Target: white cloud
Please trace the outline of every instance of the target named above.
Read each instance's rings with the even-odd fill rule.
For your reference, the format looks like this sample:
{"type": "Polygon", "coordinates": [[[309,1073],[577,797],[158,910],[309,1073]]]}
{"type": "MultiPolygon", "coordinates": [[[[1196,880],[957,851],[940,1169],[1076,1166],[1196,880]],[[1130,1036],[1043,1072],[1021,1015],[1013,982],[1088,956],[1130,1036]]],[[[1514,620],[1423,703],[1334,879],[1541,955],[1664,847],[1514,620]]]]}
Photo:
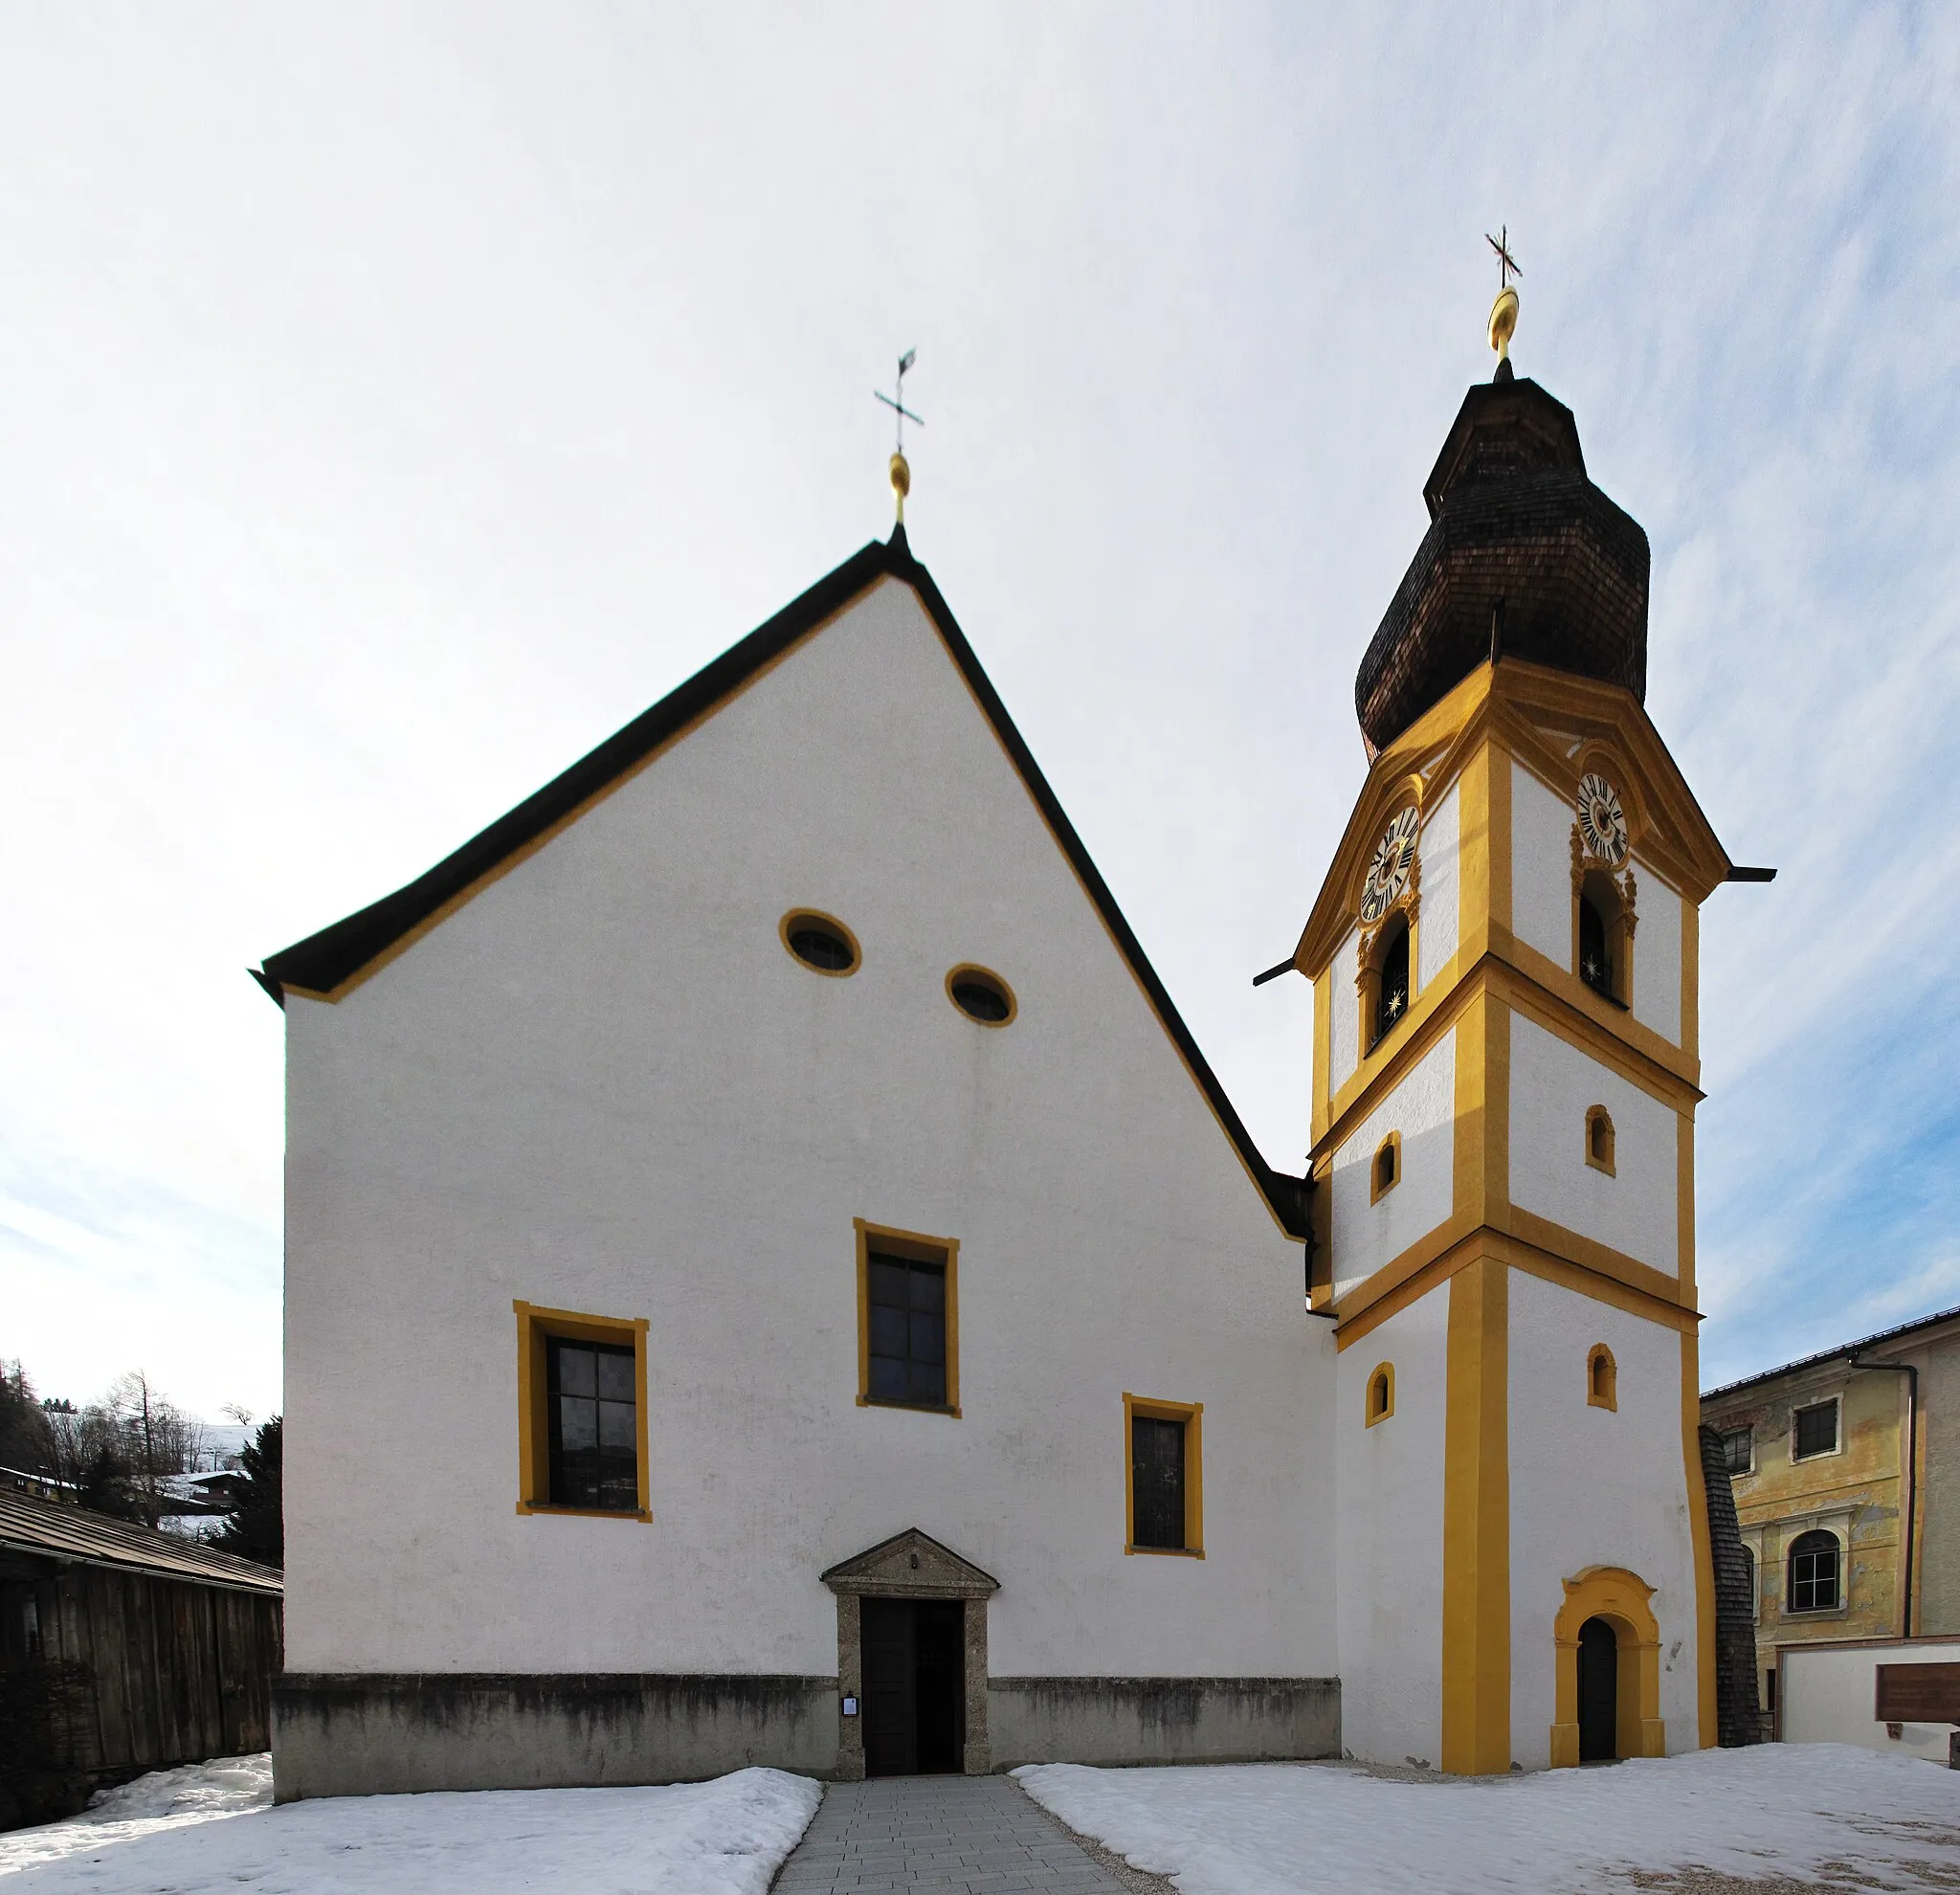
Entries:
{"type": "MultiPolygon", "coordinates": [[[[1817,1287],[1855,1192],[1817,1181],[1881,1161],[1884,1128],[1933,1124],[1953,1042],[1873,1065],[1941,988],[1960,881],[1937,790],[1955,766],[1960,231],[1960,27],[1943,11],[1492,9],[1308,16],[1283,9],[627,11],[482,7],[212,16],[18,12],[0,28],[0,787],[9,925],[0,936],[11,1221],[69,1260],[60,1296],[8,1304],[7,1352],[57,1361],[90,1284],[180,1399],[275,1405],[279,1020],[241,968],[415,874],[883,527],[884,421],[868,391],[917,343],[914,537],[1255,1132],[1281,1163],[1305,1146],[1310,1011],[1303,983],[1247,984],[1292,944],[1362,775],[1350,678],[1423,525],[1418,486],[1483,350],[1487,229],[1507,220],[1526,273],[1518,362],[1575,409],[1594,477],[1650,529],[1656,552],[1651,708],[1733,854],[1784,868],[1771,889],[1724,891],[1704,918],[1703,1201],[1711,1358],[1790,1301],[1847,1329],[1918,1270],[1954,1186],[1903,1221],[1867,1198],[1859,1286],[1817,1287]],[[44,1175],[157,1213],[33,1224],[44,1175]]],[[[38,1283],[46,1249],[0,1249],[38,1283]]]]}

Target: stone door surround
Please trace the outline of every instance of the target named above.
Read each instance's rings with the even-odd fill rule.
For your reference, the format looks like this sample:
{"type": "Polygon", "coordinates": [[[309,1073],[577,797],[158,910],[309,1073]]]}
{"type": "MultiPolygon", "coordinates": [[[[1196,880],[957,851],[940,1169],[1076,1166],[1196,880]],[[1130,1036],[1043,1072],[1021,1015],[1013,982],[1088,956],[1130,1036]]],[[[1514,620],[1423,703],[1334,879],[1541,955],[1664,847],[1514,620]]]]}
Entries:
{"type": "Polygon", "coordinates": [[[826,1571],[820,1578],[836,1595],[838,1621],[838,1744],[835,1778],[847,1782],[863,1780],[865,1770],[862,1729],[861,1598],[871,1597],[964,1602],[964,1773],[970,1775],[988,1774],[991,1769],[987,1715],[988,1694],[987,1608],[1000,1582],[914,1527],[826,1571]],[[841,1703],[846,1696],[859,1700],[860,1716],[844,1717],[841,1703]]]}

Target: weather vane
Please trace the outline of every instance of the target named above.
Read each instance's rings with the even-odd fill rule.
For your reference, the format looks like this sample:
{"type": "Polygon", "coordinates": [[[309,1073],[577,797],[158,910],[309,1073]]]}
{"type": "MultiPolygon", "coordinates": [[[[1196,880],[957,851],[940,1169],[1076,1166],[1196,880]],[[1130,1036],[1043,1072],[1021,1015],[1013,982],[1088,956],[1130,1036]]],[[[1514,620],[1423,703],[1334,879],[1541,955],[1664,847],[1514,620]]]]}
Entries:
{"type": "Polygon", "coordinates": [[[898,363],[894,395],[889,396],[879,390],[873,390],[877,399],[896,412],[896,445],[889,465],[889,478],[895,499],[898,524],[902,525],[904,502],[909,492],[909,466],[902,453],[902,431],[904,420],[911,419],[918,426],[924,425],[923,418],[905,408],[902,403],[903,378],[916,362],[917,347],[904,351],[898,363]]]}
{"type": "Polygon", "coordinates": [[[1488,329],[1490,345],[1500,358],[1499,379],[1506,379],[1509,371],[1508,345],[1518,323],[1519,295],[1510,283],[1511,276],[1522,277],[1522,272],[1509,252],[1507,225],[1503,225],[1499,235],[1494,237],[1486,234],[1486,240],[1500,260],[1501,289],[1490,312],[1488,329]]]}

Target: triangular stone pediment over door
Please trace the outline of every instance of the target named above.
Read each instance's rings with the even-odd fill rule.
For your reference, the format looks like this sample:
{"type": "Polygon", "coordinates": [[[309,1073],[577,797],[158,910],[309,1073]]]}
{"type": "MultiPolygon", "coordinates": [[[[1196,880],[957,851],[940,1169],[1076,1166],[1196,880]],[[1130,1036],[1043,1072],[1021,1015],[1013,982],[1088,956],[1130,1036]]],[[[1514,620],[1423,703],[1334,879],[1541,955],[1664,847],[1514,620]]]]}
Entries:
{"type": "Polygon", "coordinates": [[[835,1594],[943,1599],[964,1598],[984,1599],[999,1589],[999,1581],[915,1527],[827,1570],[820,1577],[835,1594]]]}
{"type": "Polygon", "coordinates": [[[997,1579],[921,1530],[912,1527],[828,1569],[819,1576],[836,1596],[838,1622],[839,1742],[836,1776],[845,1781],[860,1780],[864,1776],[862,1599],[873,1598],[962,1603],[964,1624],[964,1740],[961,1764],[966,1774],[985,1774],[991,1769],[987,1719],[987,1609],[990,1596],[1000,1589],[997,1579]]]}

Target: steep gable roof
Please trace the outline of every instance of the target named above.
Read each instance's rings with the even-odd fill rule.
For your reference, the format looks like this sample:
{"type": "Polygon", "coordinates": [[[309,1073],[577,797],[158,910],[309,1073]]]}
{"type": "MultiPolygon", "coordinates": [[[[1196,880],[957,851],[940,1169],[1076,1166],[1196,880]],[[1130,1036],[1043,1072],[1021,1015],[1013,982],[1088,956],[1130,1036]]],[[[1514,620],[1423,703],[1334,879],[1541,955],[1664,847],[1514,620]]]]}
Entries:
{"type": "Polygon", "coordinates": [[[761,626],[422,876],[360,911],[268,957],[252,975],[282,1008],[287,992],[333,1002],[578,815],[588,804],[695,725],[818,627],[885,577],[913,589],[1113,940],[1280,1225],[1292,1237],[1311,1242],[1307,1199],[1311,1181],[1276,1171],[1258,1151],[1038,767],[926,568],[913,558],[902,524],[888,542],[872,542],[761,626]]]}

